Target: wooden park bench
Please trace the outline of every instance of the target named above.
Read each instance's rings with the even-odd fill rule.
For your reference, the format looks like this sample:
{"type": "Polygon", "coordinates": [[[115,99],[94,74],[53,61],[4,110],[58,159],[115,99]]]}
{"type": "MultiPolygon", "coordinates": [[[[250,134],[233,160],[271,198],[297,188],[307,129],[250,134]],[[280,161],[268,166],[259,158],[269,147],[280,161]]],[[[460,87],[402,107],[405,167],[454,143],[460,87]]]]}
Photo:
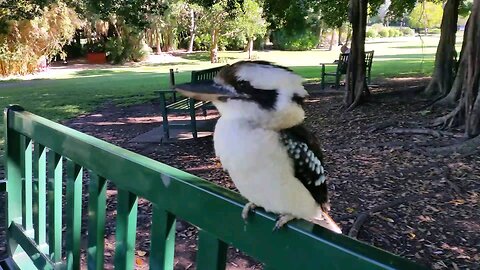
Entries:
{"type": "MultiPolygon", "coordinates": [[[[339,89],[341,76],[346,74],[348,65],[349,57],[349,53],[341,53],[338,60],[334,63],[321,63],[322,68],[321,69],[321,88],[324,89],[325,87],[325,77],[330,76],[335,77],[335,89],[339,89]],[[336,69],[335,72],[326,72],[325,67],[328,65],[336,65],[336,69]]],[[[370,84],[371,80],[371,70],[374,51],[365,51],[365,58],[366,74],[367,84],[370,84]]]]}
{"type": "MultiPolygon", "coordinates": [[[[164,139],[170,139],[170,127],[176,125],[169,124],[168,115],[176,113],[187,113],[190,117],[190,124],[185,126],[190,128],[193,137],[197,139],[197,125],[196,112],[198,109],[202,109],[204,117],[206,117],[207,109],[213,107],[210,102],[198,101],[191,98],[187,98],[183,97],[178,100],[177,94],[174,88],[175,84],[175,79],[173,69],[170,69],[170,89],[155,91],[159,94],[161,111],[163,119],[162,123],[163,127],[164,139]],[[167,95],[169,95],[174,99],[169,105],[167,102],[167,95]]],[[[192,71],[191,76],[191,82],[193,83],[213,80],[214,77],[222,67],[217,67],[204,70],[192,71]]]]}
{"type": "Polygon", "coordinates": [[[266,265],[264,269],[303,269],[423,269],[407,260],[343,235],[339,235],[305,221],[294,221],[278,231],[271,232],[276,220],[274,216],[260,209],[251,214],[247,223],[241,217],[242,209],[246,202],[239,194],[190,174],[30,113],[17,106],[11,106],[5,110],[5,145],[6,193],[7,203],[1,206],[6,212],[6,238],[8,258],[0,263],[0,269],[81,269],[81,253],[86,254],[86,267],[93,270],[105,268],[105,228],[107,212],[107,189],[116,189],[116,208],[108,211],[116,211],[114,261],[115,269],[134,269],[136,258],[137,217],[138,199],[142,198],[152,204],[152,214],[141,221],[150,223],[150,247],[148,261],[150,269],[173,269],[177,217],[199,229],[196,266],[198,270],[225,270],[228,246],[234,246],[266,265]],[[88,198],[82,194],[83,185],[88,186],[88,198]],[[88,205],[88,211],[82,208],[82,201],[88,205]]]}

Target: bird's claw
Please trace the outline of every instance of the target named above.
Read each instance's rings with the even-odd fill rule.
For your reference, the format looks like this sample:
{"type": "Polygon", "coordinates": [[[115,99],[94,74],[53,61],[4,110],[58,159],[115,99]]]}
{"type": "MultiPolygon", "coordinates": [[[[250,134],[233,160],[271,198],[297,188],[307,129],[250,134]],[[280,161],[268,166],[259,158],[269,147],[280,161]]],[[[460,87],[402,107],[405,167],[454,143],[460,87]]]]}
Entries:
{"type": "Polygon", "coordinates": [[[254,203],[250,202],[248,202],[244,207],[242,211],[241,215],[244,220],[247,220],[250,210],[251,211],[257,207],[254,203]]]}
{"type": "Polygon", "coordinates": [[[292,220],[296,218],[295,217],[291,215],[285,214],[283,215],[279,215],[276,220],[277,221],[273,229],[273,231],[275,231],[281,228],[287,223],[292,220]]]}

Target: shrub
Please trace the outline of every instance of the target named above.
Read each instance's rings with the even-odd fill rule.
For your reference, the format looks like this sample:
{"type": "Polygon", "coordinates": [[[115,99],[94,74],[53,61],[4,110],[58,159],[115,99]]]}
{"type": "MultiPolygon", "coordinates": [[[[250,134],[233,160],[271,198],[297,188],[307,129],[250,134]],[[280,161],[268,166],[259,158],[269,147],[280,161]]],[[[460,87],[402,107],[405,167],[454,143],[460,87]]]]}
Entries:
{"type": "Polygon", "coordinates": [[[63,3],[59,1],[45,8],[42,15],[29,20],[21,20],[5,22],[2,26],[2,33],[0,33],[0,75],[6,76],[16,74],[22,75],[35,72],[40,68],[39,62],[51,58],[60,53],[61,59],[65,58],[65,54],[62,50],[63,46],[70,41],[74,34],[76,29],[81,26],[83,22],[79,19],[75,11],[63,3]]]}
{"type": "Polygon", "coordinates": [[[369,38],[374,38],[378,37],[378,33],[376,29],[372,28],[369,28],[366,32],[366,37],[369,38]]]}
{"type": "Polygon", "coordinates": [[[380,37],[389,37],[390,35],[389,29],[385,28],[384,28],[380,30],[379,29],[378,33],[380,37]]]}
{"type": "Polygon", "coordinates": [[[396,37],[396,32],[394,28],[389,28],[391,27],[387,28],[385,29],[387,29],[389,34],[387,35],[390,37],[396,37]]]}
{"type": "Polygon", "coordinates": [[[307,31],[300,33],[296,33],[290,34],[283,30],[280,30],[273,33],[273,39],[274,47],[283,50],[296,50],[301,51],[313,49],[317,45],[318,41],[318,37],[314,33],[307,31]]]}
{"type": "Polygon", "coordinates": [[[119,64],[123,63],[127,61],[133,61],[137,62],[145,60],[151,52],[151,48],[148,47],[144,41],[142,33],[138,33],[126,27],[122,30],[122,36],[109,38],[105,45],[105,47],[109,61],[115,64],[119,64]]]}
{"type": "Polygon", "coordinates": [[[374,24],[369,27],[372,28],[376,30],[377,30],[378,33],[380,30],[386,28],[382,25],[384,24],[378,23],[374,24]]]}
{"type": "Polygon", "coordinates": [[[415,35],[415,33],[414,29],[407,27],[404,27],[400,28],[400,30],[403,34],[405,36],[411,36],[415,35]]]}

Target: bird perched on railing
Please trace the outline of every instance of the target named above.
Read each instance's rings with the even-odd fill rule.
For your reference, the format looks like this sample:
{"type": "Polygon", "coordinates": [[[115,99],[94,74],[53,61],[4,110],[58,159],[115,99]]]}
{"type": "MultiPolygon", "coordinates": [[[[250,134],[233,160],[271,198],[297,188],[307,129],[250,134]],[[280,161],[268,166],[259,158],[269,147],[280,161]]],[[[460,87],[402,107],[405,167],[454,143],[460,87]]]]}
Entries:
{"type": "Polygon", "coordinates": [[[322,160],[322,152],[316,139],[303,125],[305,114],[302,103],[308,94],[302,84],[302,78],[287,68],[262,61],[242,61],[224,67],[216,76],[213,83],[191,84],[176,85],[177,90],[185,95],[199,100],[212,101],[219,111],[221,116],[215,127],[214,144],[216,154],[220,159],[222,165],[228,172],[241,194],[249,200],[242,212],[242,217],[246,219],[250,210],[258,206],[280,215],[274,228],[280,228],[292,219],[301,218],[320,225],[338,233],[342,231],[327,213],[329,209],[329,203],[327,187],[322,160]]]}

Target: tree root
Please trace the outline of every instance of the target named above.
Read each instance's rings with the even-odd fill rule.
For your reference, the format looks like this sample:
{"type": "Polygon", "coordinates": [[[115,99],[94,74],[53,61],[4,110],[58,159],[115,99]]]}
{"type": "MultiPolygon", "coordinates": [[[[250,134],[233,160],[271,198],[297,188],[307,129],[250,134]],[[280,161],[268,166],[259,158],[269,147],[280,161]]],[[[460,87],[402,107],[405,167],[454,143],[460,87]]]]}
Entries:
{"type": "Polygon", "coordinates": [[[464,157],[480,152],[480,136],[475,137],[458,144],[431,149],[428,151],[435,154],[446,155],[458,154],[464,157]]]}
{"type": "Polygon", "coordinates": [[[450,132],[434,130],[435,129],[417,128],[394,128],[394,129],[385,132],[387,133],[400,134],[415,134],[430,135],[435,137],[450,136],[454,136],[454,133],[450,132]]]}
{"type": "Polygon", "coordinates": [[[396,199],[390,202],[376,206],[368,210],[356,214],[352,214],[344,215],[334,220],[338,221],[345,220],[355,218],[355,221],[350,230],[348,234],[350,237],[357,238],[358,234],[360,230],[363,225],[372,214],[376,213],[389,208],[402,204],[413,202],[425,198],[438,195],[443,193],[432,192],[425,194],[417,194],[396,199]]]}
{"type": "Polygon", "coordinates": [[[348,233],[348,237],[349,236],[353,238],[357,238],[359,232],[362,226],[368,218],[369,216],[369,214],[364,212],[360,214],[359,214],[357,218],[351,228],[348,233]]]}

